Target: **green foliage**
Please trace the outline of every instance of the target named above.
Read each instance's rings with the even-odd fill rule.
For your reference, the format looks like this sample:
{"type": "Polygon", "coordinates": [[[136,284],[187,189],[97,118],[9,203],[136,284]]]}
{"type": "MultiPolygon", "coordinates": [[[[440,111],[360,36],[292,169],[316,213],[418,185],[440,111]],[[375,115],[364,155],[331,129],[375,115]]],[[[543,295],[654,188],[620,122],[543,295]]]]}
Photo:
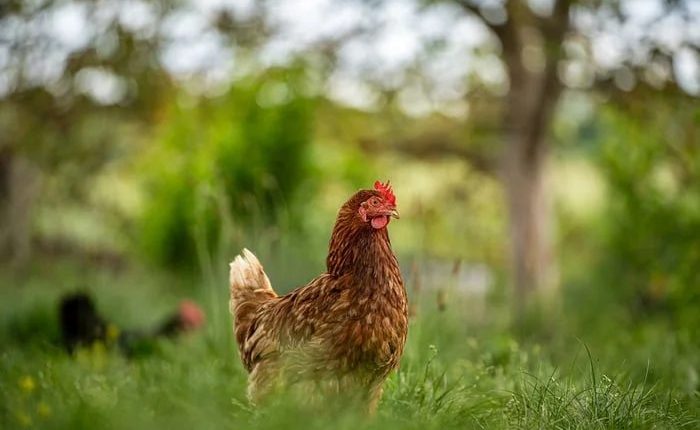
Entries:
{"type": "Polygon", "coordinates": [[[294,70],[282,70],[269,73],[259,80],[251,83],[239,83],[222,96],[212,100],[188,101],[195,106],[185,106],[186,100],[174,108],[165,121],[158,148],[143,161],[147,170],[149,190],[139,232],[144,253],[160,264],[172,267],[192,267],[204,251],[212,251],[218,244],[217,239],[222,233],[222,223],[228,219],[238,228],[258,229],[278,223],[287,223],[292,230],[299,227],[290,208],[296,204],[299,190],[307,184],[312,171],[308,151],[312,130],[312,103],[302,92],[303,72],[294,70]]]}
{"type": "Polygon", "coordinates": [[[700,304],[700,271],[700,204],[700,153],[697,143],[699,111],[696,104],[680,102],[681,106],[661,105],[631,113],[607,108],[601,119],[600,133],[602,144],[598,161],[609,187],[609,201],[606,216],[606,244],[600,256],[601,274],[614,281],[626,302],[641,313],[662,312],[684,326],[700,323],[696,309],[700,304]]]}

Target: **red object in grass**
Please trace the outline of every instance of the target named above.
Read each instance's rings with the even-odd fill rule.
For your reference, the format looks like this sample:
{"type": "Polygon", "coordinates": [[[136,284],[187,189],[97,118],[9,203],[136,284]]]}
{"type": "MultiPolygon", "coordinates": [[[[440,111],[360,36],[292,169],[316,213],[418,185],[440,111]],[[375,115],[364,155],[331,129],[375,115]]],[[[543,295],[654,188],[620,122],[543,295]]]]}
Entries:
{"type": "Polygon", "coordinates": [[[197,304],[190,300],[182,300],[179,306],[179,314],[182,327],[186,330],[193,330],[199,328],[204,324],[205,320],[204,312],[201,309],[197,304]]]}

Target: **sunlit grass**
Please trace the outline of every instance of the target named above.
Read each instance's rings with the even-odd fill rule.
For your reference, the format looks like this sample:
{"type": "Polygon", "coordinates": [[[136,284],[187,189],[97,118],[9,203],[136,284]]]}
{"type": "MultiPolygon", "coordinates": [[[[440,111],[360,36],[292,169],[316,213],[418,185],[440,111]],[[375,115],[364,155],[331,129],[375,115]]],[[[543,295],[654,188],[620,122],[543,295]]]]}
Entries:
{"type": "MultiPolygon", "coordinates": [[[[303,399],[281,398],[262,411],[250,407],[245,398],[246,375],[237,357],[226,309],[226,287],[198,281],[193,286],[137,271],[109,273],[99,270],[84,272],[78,266],[61,265],[12,284],[2,292],[0,334],[4,344],[0,357],[0,428],[291,428],[346,429],[539,428],[698,428],[698,393],[679,390],[671,372],[661,371],[654,357],[660,353],[653,337],[635,349],[615,348],[615,338],[623,333],[608,332],[606,342],[589,332],[586,337],[595,347],[569,334],[563,325],[557,341],[535,343],[517,339],[500,323],[504,309],[495,303],[483,322],[467,318],[457,302],[442,313],[435,310],[435,304],[425,296],[412,323],[401,369],[389,379],[377,416],[370,419],[342,406],[318,409],[305,407],[303,399]],[[193,296],[207,309],[208,325],[202,332],[174,341],[161,341],[151,355],[128,360],[113,349],[100,344],[69,357],[58,345],[55,308],[60,293],[73,290],[76,279],[96,295],[100,311],[123,327],[135,327],[158,320],[183,295],[193,296]],[[649,358],[645,367],[637,366],[643,356],[649,358]]],[[[681,352],[664,351],[665,356],[681,352]]]]}

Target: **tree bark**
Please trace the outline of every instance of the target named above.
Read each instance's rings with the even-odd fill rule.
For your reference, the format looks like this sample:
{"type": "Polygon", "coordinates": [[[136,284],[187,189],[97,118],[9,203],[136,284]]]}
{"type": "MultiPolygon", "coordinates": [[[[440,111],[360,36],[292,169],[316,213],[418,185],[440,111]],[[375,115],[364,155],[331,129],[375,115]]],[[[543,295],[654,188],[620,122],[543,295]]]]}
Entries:
{"type": "MultiPolygon", "coordinates": [[[[516,319],[521,319],[529,303],[554,297],[560,280],[554,249],[554,220],[553,201],[547,173],[548,138],[554,110],[562,90],[562,85],[557,76],[558,63],[562,57],[562,45],[566,34],[570,29],[570,9],[575,0],[555,0],[551,15],[544,17],[534,15],[525,2],[508,0],[503,4],[507,13],[507,20],[497,24],[483,16],[482,4],[471,0],[451,0],[466,12],[480,19],[499,41],[502,49],[501,56],[508,78],[509,90],[505,99],[501,138],[504,144],[501,167],[510,226],[512,274],[516,319]],[[540,70],[527,69],[524,57],[527,45],[536,43],[544,55],[544,67],[540,70]],[[523,35],[529,28],[538,30],[542,40],[528,40],[523,35]]],[[[492,172],[492,161],[445,141],[432,141],[429,145],[424,142],[398,142],[392,148],[418,157],[441,156],[456,156],[462,158],[483,172],[492,172]]]]}
{"type": "MultiPolygon", "coordinates": [[[[503,120],[504,139],[506,146],[503,155],[503,180],[510,221],[511,255],[516,315],[520,319],[534,296],[551,296],[558,285],[558,273],[554,250],[554,218],[551,191],[547,183],[546,164],[548,156],[548,135],[554,109],[561,93],[561,84],[557,75],[558,64],[562,54],[562,43],[570,25],[569,11],[574,0],[559,0],[555,2],[551,16],[545,18],[534,16],[524,2],[510,0],[505,3],[508,19],[500,24],[489,23],[482,15],[483,21],[501,43],[503,61],[508,75],[510,88],[505,100],[506,105],[503,120]],[[542,37],[539,47],[544,55],[545,64],[542,70],[529,70],[524,60],[526,45],[538,42],[526,40],[523,36],[524,28],[535,25],[542,37]]],[[[457,0],[467,11],[481,15],[481,11],[468,0],[457,0]]]]}
{"type": "Polygon", "coordinates": [[[2,261],[7,261],[17,266],[22,266],[29,260],[31,252],[32,226],[32,212],[39,189],[38,169],[27,160],[17,154],[10,149],[6,148],[0,152],[0,257],[2,261]]]}
{"type": "Polygon", "coordinates": [[[512,135],[509,140],[509,148],[504,157],[504,184],[510,222],[511,254],[515,306],[517,317],[522,316],[534,293],[541,297],[553,295],[558,284],[558,273],[554,250],[553,235],[554,218],[551,195],[546,173],[546,151],[539,151],[535,157],[527,156],[527,149],[531,144],[519,135],[512,135]]]}
{"type": "Polygon", "coordinates": [[[511,65],[511,86],[504,123],[505,140],[507,145],[503,155],[504,183],[510,222],[511,252],[515,304],[517,317],[521,317],[530,302],[551,298],[558,287],[558,270],[554,249],[554,218],[552,197],[547,175],[548,147],[548,135],[554,108],[558,100],[561,88],[556,75],[557,58],[549,58],[543,72],[527,71],[524,67],[511,65]]]}

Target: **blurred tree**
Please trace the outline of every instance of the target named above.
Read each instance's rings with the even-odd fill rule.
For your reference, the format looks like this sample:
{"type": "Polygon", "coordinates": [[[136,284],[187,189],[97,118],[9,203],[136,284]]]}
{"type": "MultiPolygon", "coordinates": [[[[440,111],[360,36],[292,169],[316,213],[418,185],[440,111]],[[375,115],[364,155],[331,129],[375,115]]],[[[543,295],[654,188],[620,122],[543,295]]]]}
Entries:
{"type": "MultiPolygon", "coordinates": [[[[106,163],[134,152],[143,142],[152,124],[158,120],[162,107],[168,103],[181,84],[175,77],[172,67],[173,48],[183,43],[177,32],[183,18],[192,15],[199,18],[188,2],[173,2],[161,0],[110,2],[43,0],[34,1],[11,0],[0,3],[0,253],[25,261],[29,255],[36,199],[72,199],[84,201],[93,184],[83,179],[99,171],[106,163]],[[61,179],[60,196],[41,194],[41,176],[61,179]]],[[[254,5],[242,16],[226,8],[210,10],[204,18],[206,30],[202,34],[219,41],[219,58],[232,58],[231,43],[241,47],[253,46],[265,33],[259,8],[254,5]]],[[[205,81],[200,87],[208,88],[205,81]]]]}
{"type": "MultiPolygon", "coordinates": [[[[0,178],[0,218],[13,220],[0,224],[0,247],[17,248],[9,252],[26,255],[31,219],[32,197],[19,201],[17,196],[51,198],[39,192],[11,192],[37,180],[12,179],[41,172],[65,178],[67,196],[80,199],[91,184],[82,179],[116,158],[132,152],[147,139],[152,124],[173,120],[168,107],[181,91],[196,99],[224,95],[233,81],[247,75],[255,75],[274,64],[287,64],[305,55],[315,74],[314,91],[332,96],[333,89],[361,93],[367,89],[338,79],[352,52],[361,57],[368,51],[353,44],[362,39],[371,47],[376,44],[376,4],[390,4],[389,16],[401,16],[401,8],[427,4],[416,12],[439,28],[446,20],[430,21],[427,12],[434,6],[450,6],[449,15],[463,22],[477,20],[492,38],[482,42],[473,58],[501,58],[499,65],[481,68],[495,76],[468,77],[460,96],[469,100],[470,116],[458,109],[449,115],[460,118],[465,129],[445,132],[445,122],[429,118],[430,130],[417,136],[406,132],[416,122],[393,114],[392,109],[400,102],[419,113],[417,98],[406,98],[403,90],[416,80],[442,81],[445,63],[434,69],[433,58],[446,44],[436,39],[426,40],[423,58],[401,66],[404,70],[384,75],[361,69],[361,78],[383,90],[378,102],[387,107],[380,135],[388,140],[388,147],[423,158],[436,155],[457,156],[472,164],[477,170],[501,177],[507,191],[511,227],[513,272],[517,303],[521,308],[533,291],[551,291],[558,281],[552,246],[552,209],[544,171],[550,146],[548,133],[560,94],[565,87],[585,89],[614,85],[628,91],[640,79],[659,89],[673,81],[673,70],[680,68],[677,53],[697,59],[697,32],[683,31],[670,37],[652,30],[663,23],[665,29],[690,28],[699,16],[689,1],[657,1],[646,15],[642,32],[624,31],[633,19],[634,2],[587,0],[516,1],[436,0],[353,2],[367,6],[356,28],[349,24],[354,11],[329,24],[304,27],[300,38],[284,28],[285,19],[298,18],[279,1],[252,2],[242,9],[240,3],[150,0],[119,2],[10,0],[0,5],[0,178]],[[620,45],[607,60],[597,58],[597,46],[620,45]]],[[[283,141],[287,148],[304,145],[304,130],[282,133],[278,115],[304,119],[305,110],[250,110],[248,120],[257,127],[235,131],[251,142],[262,142],[250,152],[264,161],[243,164],[220,175],[230,187],[255,184],[257,196],[270,207],[271,189],[292,194],[298,177],[296,152],[272,152],[270,142],[283,141]],[[293,181],[271,179],[249,169],[269,164],[293,181]]],[[[234,150],[221,152],[222,159],[237,161],[234,150]]],[[[345,8],[352,2],[328,2],[335,17],[334,5],[345,8]]],[[[387,48],[377,63],[392,62],[387,48]]],[[[478,31],[456,33],[462,37],[478,37],[478,31]]],[[[260,89],[260,94],[274,94],[279,88],[260,89]]],[[[362,146],[373,150],[375,145],[363,139],[362,146]]],[[[395,40],[389,47],[406,48],[395,40]]]]}
{"type": "Polygon", "coordinates": [[[120,153],[127,136],[119,136],[127,124],[142,126],[149,121],[162,93],[170,84],[158,67],[153,67],[154,54],[149,55],[142,47],[144,43],[125,30],[116,17],[101,22],[94,35],[85,35],[85,40],[75,40],[72,46],[51,32],[56,18],[76,13],[86,19],[100,15],[100,5],[77,2],[15,2],[4,3],[0,11],[0,51],[6,54],[0,62],[0,130],[0,147],[4,155],[2,167],[7,173],[0,174],[1,188],[9,191],[0,204],[4,222],[0,223],[0,238],[11,237],[11,241],[0,241],[2,252],[21,260],[27,260],[31,241],[35,201],[40,195],[39,178],[45,175],[58,175],[67,179],[64,197],[76,197],[91,187],[81,179],[99,169],[104,163],[120,153]]]}
{"type": "MultiPolygon", "coordinates": [[[[506,72],[507,90],[503,96],[495,95],[502,107],[494,112],[500,117],[493,131],[502,143],[501,172],[509,207],[514,287],[517,309],[522,311],[535,291],[546,297],[558,286],[558,274],[553,246],[553,223],[552,200],[546,180],[545,169],[550,149],[549,132],[557,103],[564,87],[608,89],[611,83],[629,90],[639,78],[661,87],[673,79],[670,67],[679,48],[669,48],[662,36],[650,35],[624,40],[621,32],[633,15],[631,2],[580,0],[555,0],[547,2],[510,0],[499,2],[463,0],[428,0],[426,4],[446,3],[456,5],[469,15],[478,18],[498,41],[500,57],[506,72]],[[594,57],[592,45],[601,39],[601,34],[611,38],[619,37],[620,45],[626,46],[612,64],[604,64],[594,57]]],[[[677,25],[689,27],[700,18],[691,12],[688,1],[659,1],[647,28],[669,17],[677,18],[677,25]]],[[[441,153],[462,158],[478,167],[493,165],[484,161],[484,155],[491,155],[477,146],[477,157],[460,142],[446,142],[424,151],[416,151],[415,145],[403,147],[410,153],[441,153]]],[[[686,32],[680,35],[680,45],[697,53],[700,48],[700,40],[686,32]]]]}
{"type": "Polygon", "coordinates": [[[548,151],[546,140],[555,105],[562,88],[557,75],[558,64],[563,55],[562,43],[566,34],[570,29],[570,9],[573,2],[569,0],[556,0],[549,16],[543,17],[534,14],[526,2],[509,1],[504,4],[506,19],[500,22],[489,16],[489,6],[479,7],[467,0],[457,0],[458,4],[468,11],[477,15],[496,36],[501,45],[503,62],[507,73],[509,89],[505,98],[501,129],[507,148],[504,153],[504,179],[510,216],[514,283],[516,290],[516,303],[520,306],[524,304],[526,295],[537,288],[550,289],[557,285],[552,235],[552,202],[545,182],[544,169],[548,151]],[[541,52],[543,64],[534,67],[528,64],[528,56],[533,52],[541,52]],[[532,37],[533,29],[540,34],[532,37]]]}

